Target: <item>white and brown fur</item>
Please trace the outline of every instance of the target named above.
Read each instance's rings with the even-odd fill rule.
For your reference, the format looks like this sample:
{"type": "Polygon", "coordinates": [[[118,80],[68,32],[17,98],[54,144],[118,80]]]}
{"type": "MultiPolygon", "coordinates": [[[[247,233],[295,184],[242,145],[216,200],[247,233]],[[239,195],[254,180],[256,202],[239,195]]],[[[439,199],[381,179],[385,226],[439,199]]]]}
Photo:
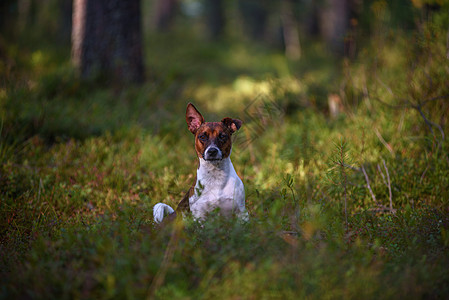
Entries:
{"type": "Polygon", "coordinates": [[[186,211],[190,211],[195,219],[204,220],[207,215],[214,210],[218,209],[221,214],[225,216],[235,215],[242,220],[248,220],[248,214],[245,205],[245,193],[243,183],[237,174],[230,159],[232,144],[231,136],[241,127],[242,121],[237,119],[227,118],[222,119],[221,122],[205,122],[203,117],[193,104],[189,103],[186,112],[186,121],[189,129],[195,136],[195,148],[199,161],[195,185],[191,187],[178,205],[176,211],[168,205],[161,203],[156,204],[153,209],[154,220],[159,224],[168,214],[171,219],[178,214],[186,211]]]}

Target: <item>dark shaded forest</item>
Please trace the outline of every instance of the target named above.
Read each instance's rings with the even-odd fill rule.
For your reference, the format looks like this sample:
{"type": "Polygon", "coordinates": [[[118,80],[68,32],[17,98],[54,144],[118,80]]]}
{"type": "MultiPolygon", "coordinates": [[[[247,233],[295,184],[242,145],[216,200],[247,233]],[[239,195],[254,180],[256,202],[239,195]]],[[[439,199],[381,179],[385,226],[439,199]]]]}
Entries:
{"type": "Polygon", "coordinates": [[[105,299],[109,298],[186,299],[445,299],[449,298],[449,144],[447,140],[449,109],[449,2],[441,0],[129,0],[1,0],[0,5],[0,299],[105,299]],[[152,207],[160,201],[175,207],[195,180],[197,161],[193,137],[185,124],[185,109],[191,101],[209,122],[229,116],[244,121],[233,140],[232,162],[245,187],[249,222],[241,222],[212,213],[204,223],[189,217],[162,227],[154,223],[152,207]]]}

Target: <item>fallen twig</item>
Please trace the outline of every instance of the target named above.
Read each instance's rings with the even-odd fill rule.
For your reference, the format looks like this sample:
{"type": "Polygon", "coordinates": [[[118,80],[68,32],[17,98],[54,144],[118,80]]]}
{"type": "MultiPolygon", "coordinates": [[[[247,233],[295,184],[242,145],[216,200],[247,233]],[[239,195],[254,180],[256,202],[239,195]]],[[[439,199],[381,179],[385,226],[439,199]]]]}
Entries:
{"type": "Polygon", "coordinates": [[[390,179],[389,172],[384,159],[383,161],[382,159],[384,167],[386,171],[388,183],[389,194],[390,210],[393,211],[392,196],[391,184],[390,179]]]}
{"type": "MultiPolygon", "coordinates": [[[[374,193],[371,188],[369,178],[367,173],[363,165],[362,164],[361,169],[362,171],[365,177],[365,178],[367,185],[368,190],[369,190],[374,203],[378,206],[377,210],[381,210],[383,211],[388,210],[392,212],[396,211],[391,208],[393,207],[388,208],[378,202],[376,198],[374,193]]],[[[391,204],[392,206],[392,203],[391,204]]]]}
{"type": "Polygon", "coordinates": [[[382,178],[385,185],[387,185],[387,182],[385,178],[385,175],[384,175],[382,170],[381,169],[379,164],[377,164],[377,167],[380,174],[382,178]]]}
{"type": "Polygon", "coordinates": [[[385,141],[385,140],[380,133],[377,128],[374,128],[374,131],[377,136],[381,142],[387,149],[394,158],[394,151],[390,144],[385,141]]]}
{"type": "Polygon", "coordinates": [[[432,127],[433,126],[439,129],[440,132],[442,136],[442,140],[443,138],[444,140],[445,136],[444,132],[442,128],[439,124],[434,123],[426,118],[426,117],[422,111],[421,108],[422,105],[418,105],[420,106],[411,106],[415,109],[418,110],[418,111],[425,122],[429,127],[433,135],[435,136],[435,134],[432,127]]]}
{"type": "Polygon", "coordinates": [[[375,195],[372,190],[370,184],[369,178],[367,174],[363,165],[362,164],[361,169],[363,173],[364,174],[368,189],[370,192],[372,198],[375,204],[378,205],[375,195]]]}

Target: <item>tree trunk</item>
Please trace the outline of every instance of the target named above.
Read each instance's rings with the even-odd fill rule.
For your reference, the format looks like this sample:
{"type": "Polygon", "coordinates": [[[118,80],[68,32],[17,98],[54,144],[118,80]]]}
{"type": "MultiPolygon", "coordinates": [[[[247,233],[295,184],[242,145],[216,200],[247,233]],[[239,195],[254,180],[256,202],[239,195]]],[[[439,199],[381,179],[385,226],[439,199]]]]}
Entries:
{"type": "Polygon", "coordinates": [[[320,25],[321,33],[324,39],[331,51],[339,55],[344,55],[344,40],[348,27],[349,20],[348,4],[348,0],[325,0],[323,6],[320,11],[320,25]]]}
{"type": "Polygon", "coordinates": [[[173,24],[178,6],[177,0],[156,0],[153,5],[154,13],[155,11],[154,20],[154,26],[157,31],[167,31],[173,24]]]}
{"type": "Polygon", "coordinates": [[[155,27],[157,31],[167,31],[171,26],[175,17],[178,4],[176,0],[158,0],[154,2],[154,7],[155,13],[154,17],[155,27]]]}
{"type": "Polygon", "coordinates": [[[4,37],[14,37],[16,32],[17,32],[16,28],[18,19],[18,5],[17,1],[11,0],[0,0],[0,43],[4,37]]]}
{"type": "Polygon", "coordinates": [[[204,2],[205,6],[206,16],[207,20],[206,21],[208,29],[209,37],[212,39],[217,39],[223,36],[224,29],[225,25],[224,8],[224,4],[222,0],[208,0],[204,2]]]}
{"type": "Polygon", "coordinates": [[[297,24],[293,13],[293,9],[292,0],[281,0],[281,17],[283,33],[285,48],[285,53],[286,57],[292,60],[298,60],[301,55],[301,49],[299,37],[299,33],[297,28],[297,24]]]}
{"type": "Polygon", "coordinates": [[[70,43],[70,37],[72,29],[72,25],[73,5],[73,1],[71,0],[59,0],[59,9],[60,13],[59,20],[59,29],[58,31],[63,42],[68,44],[70,43]]]}
{"type": "Polygon", "coordinates": [[[72,44],[72,60],[83,78],[91,78],[99,76],[122,83],[143,81],[142,40],[140,9],[140,0],[74,0],[73,13],[72,44]]]}
{"type": "Polygon", "coordinates": [[[239,0],[238,3],[239,9],[242,15],[245,28],[247,32],[251,38],[258,41],[264,38],[265,36],[269,13],[268,8],[268,1],[250,0],[239,0]]]}

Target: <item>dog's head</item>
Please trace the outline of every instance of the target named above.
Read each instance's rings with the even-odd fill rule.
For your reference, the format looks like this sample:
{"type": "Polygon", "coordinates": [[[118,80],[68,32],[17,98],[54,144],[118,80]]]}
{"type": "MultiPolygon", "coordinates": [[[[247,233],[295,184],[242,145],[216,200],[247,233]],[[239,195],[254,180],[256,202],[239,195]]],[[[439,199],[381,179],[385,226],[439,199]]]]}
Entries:
{"type": "Polygon", "coordinates": [[[238,119],[234,119],[226,117],[221,120],[221,122],[205,122],[203,117],[193,104],[189,103],[186,112],[186,119],[189,130],[195,135],[195,147],[198,157],[202,158],[207,161],[218,161],[228,157],[231,152],[232,144],[231,135],[237,131],[242,126],[242,121],[238,119]]]}

